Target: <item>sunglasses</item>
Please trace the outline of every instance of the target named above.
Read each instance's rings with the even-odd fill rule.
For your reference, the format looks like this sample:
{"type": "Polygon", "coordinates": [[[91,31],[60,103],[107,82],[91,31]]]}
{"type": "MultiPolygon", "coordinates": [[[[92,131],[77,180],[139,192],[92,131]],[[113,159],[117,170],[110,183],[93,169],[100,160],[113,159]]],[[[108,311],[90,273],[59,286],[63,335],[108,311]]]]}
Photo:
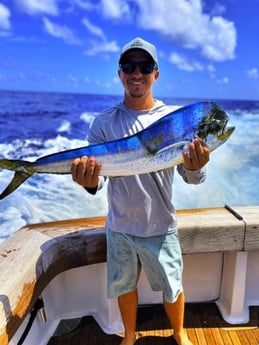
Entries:
{"type": "Polygon", "coordinates": [[[133,73],[136,69],[137,65],[139,68],[141,73],[144,74],[151,74],[155,68],[157,68],[155,63],[142,61],[143,62],[131,62],[120,64],[120,67],[125,74],[129,74],[133,73]]]}

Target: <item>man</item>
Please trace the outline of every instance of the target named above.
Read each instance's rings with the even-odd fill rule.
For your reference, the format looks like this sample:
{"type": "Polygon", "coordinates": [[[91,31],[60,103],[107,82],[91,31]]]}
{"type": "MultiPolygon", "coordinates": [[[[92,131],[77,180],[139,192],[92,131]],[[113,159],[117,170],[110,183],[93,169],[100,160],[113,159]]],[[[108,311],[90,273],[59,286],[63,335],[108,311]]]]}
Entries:
{"type": "MultiPolygon", "coordinates": [[[[124,177],[109,177],[108,188],[108,201],[109,207],[106,224],[107,240],[108,298],[118,298],[119,307],[125,328],[125,336],[122,341],[121,345],[133,345],[136,340],[135,332],[138,298],[136,285],[139,277],[140,267],[144,269],[152,289],[163,291],[164,306],[174,332],[174,337],[178,345],[192,345],[183,328],[184,310],[184,296],[182,284],[182,259],[177,230],[175,209],[171,201],[172,197],[172,187],[174,167],[160,172],[124,177]]],[[[143,129],[172,110],[162,102],[153,98],[152,87],[159,76],[157,53],[154,45],[140,38],[136,38],[124,46],[120,56],[118,74],[124,88],[124,101],[109,109],[95,119],[90,129],[88,138],[90,145],[112,140],[131,135],[143,129]]],[[[189,151],[183,154],[184,163],[178,166],[177,170],[186,182],[195,184],[203,182],[206,176],[206,170],[205,166],[209,159],[209,151],[196,139],[189,146],[189,151]]],[[[96,161],[95,157],[82,157],[74,160],[71,169],[73,180],[84,187],[89,192],[94,194],[103,186],[104,178],[100,176],[101,162],[96,161]]]]}

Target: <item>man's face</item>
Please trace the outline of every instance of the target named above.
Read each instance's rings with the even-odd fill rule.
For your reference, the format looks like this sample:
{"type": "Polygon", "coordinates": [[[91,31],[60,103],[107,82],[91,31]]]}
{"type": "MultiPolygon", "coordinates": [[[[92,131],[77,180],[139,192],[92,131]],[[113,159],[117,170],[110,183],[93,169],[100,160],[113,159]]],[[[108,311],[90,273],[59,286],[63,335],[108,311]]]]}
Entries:
{"type": "MultiPolygon", "coordinates": [[[[158,77],[160,71],[156,70],[152,70],[152,72],[148,74],[142,73],[140,67],[136,66],[135,70],[130,74],[124,73],[121,67],[118,72],[120,78],[124,87],[126,95],[135,98],[141,98],[147,96],[151,91],[152,86],[158,77]]],[[[136,62],[151,63],[153,62],[152,58],[146,53],[142,51],[136,51],[128,53],[123,62],[126,63],[136,62]]]]}

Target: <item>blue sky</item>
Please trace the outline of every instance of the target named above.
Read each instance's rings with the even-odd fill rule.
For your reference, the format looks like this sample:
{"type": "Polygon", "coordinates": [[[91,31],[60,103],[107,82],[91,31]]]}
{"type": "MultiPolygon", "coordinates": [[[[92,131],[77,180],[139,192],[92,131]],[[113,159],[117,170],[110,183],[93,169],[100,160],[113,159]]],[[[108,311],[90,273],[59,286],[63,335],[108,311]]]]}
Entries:
{"type": "Polygon", "coordinates": [[[118,59],[122,46],[135,37],[141,37],[154,43],[158,48],[160,76],[154,88],[154,96],[241,99],[259,99],[259,22],[258,18],[259,8],[259,0],[188,0],[94,0],[0,0],[0,89],[17,90],[73,92],[107,94],[122,94],[122,88],[117,75],[118,59]]]}

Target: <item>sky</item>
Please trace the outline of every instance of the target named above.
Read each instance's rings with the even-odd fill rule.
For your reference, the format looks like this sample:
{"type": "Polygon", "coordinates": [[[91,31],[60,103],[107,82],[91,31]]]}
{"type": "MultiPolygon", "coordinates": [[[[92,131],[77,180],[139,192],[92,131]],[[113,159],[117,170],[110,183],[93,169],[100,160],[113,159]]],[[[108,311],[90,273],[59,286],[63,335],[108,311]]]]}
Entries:
{"type": "Polygon", "coordinates": [[[154,87],[154,95],[158,97],[185,97],[219,99],[259,100],[259,0],[144,0],[0,0],[0,90],[48,91],[121,95],[123,90],[117,74],[119,56],[123,45],[136,37],[142,37],[155,45],[158,51],[160,76],[154,87]]]}

